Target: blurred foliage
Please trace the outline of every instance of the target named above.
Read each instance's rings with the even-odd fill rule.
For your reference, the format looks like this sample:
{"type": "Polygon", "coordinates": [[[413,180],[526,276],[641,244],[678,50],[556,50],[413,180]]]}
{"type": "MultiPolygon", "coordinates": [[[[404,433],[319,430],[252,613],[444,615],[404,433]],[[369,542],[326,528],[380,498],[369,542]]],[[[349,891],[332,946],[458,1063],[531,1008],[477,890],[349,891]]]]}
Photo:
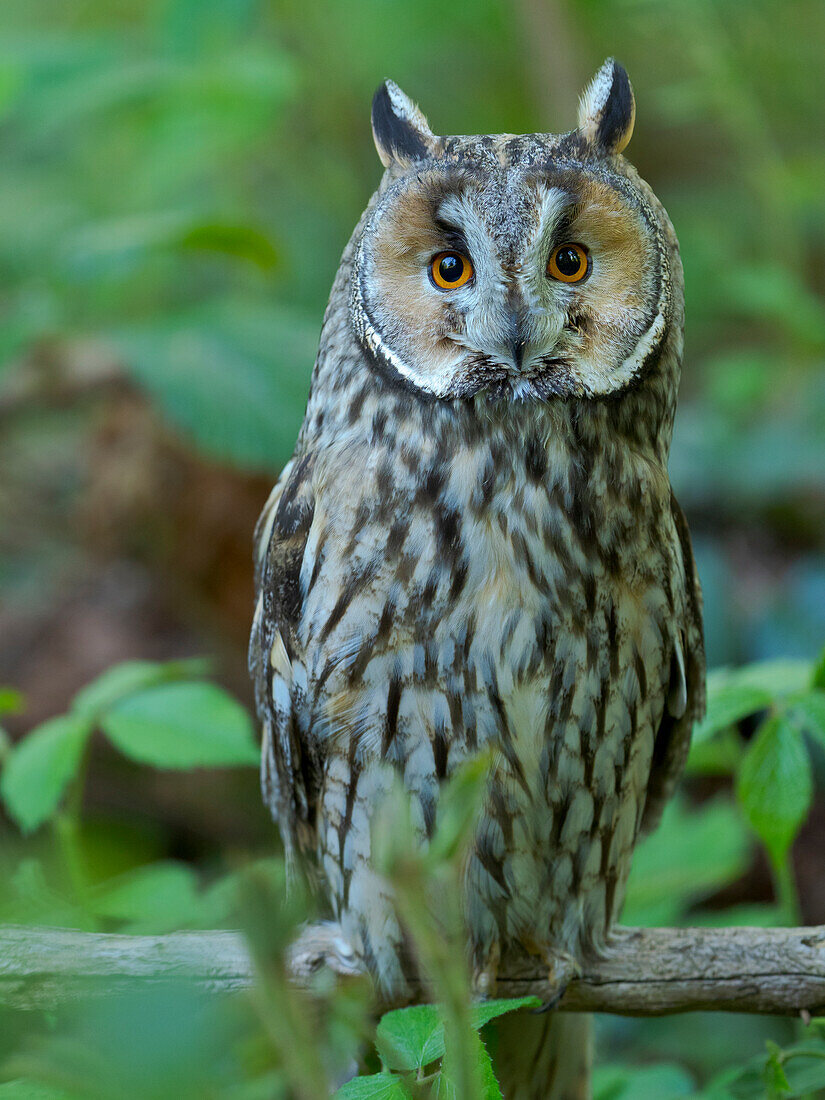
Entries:
{"type": "MultiPolygon", "coordinates": [[[[375,1041],[363,988],[306,1003],[273,962],[312,904],[294,896],[283,906],[283,868],[258,795],[242,653],[251,612],[250,528],[299,428],[324,306],[342,249],[380,174],[369,131],[369,97],[389,75],[416,98],[438,132],[565,130],[574,123],[576,96],[606,55],[619,56],[633,79],[639,111],[630,156],[668,207],[681,242],[686,279],[688,345],[671,464],[673,483],[690,519],[705,593],[711,708],[695,739],[684,791],[636,855],[623,919],[629,923],[773,923],[825,912],[821,854],[825,845],[825,672],[809,662],[825,636],[825,134],[820,123],[825,7],[817,0],[457,0],[446,6],[431,0],[4,0],[0,9],[0,468],[0,738],[0,920],[141,933],[244,924],[262,975],[254,997],[216,1006],[183,989],[133,992],[53,1016],[0,1012],[0,1099],[123,1096],[215,1096],[235,1100],[318,1094],[319,1079],[342,1081],[375,1041]],[[176,660],[191,652],[217,653],[218,686],[202,663],[176,660]]],[[[811,1096],[822,1087],[822,1030],[774,1020],[702,1014],[658,1020],[599,1019],[598,1100],[811,1096]]],[[[460,960],[428,933],[421,876],[441,885],[441,923],[457,932],[451,870],[473,807],[471,775],[455,797],[430,863],[403,849],[404,826],[385,829],[387,873],[396,878],[435,980],[427,1036],[446,1034],[456,1057],[426,1067],[448,1096],[452,1077],[487,1073],[460,960]]],[[[373,1083],[350,1095],[403,1095],[411,1069],[366,1056],[373,1083]]]]}

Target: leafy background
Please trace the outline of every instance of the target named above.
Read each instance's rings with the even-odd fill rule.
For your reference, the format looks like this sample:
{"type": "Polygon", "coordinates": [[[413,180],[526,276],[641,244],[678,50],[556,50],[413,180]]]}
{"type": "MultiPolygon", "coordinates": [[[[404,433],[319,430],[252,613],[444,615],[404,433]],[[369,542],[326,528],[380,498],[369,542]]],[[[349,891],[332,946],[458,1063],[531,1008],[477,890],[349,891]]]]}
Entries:
{"type": "MultiPolygon", "coordinates": [[[[714,711],[697,737],[687,781],[657,836],[638,852],[625,918],[629,922],[825,922],[825,720],[818,657],[825,635],[825,135],[820,127],[825,10],[819,0],[558,0],[456,0],[450,5],[389,0],[4,0],[0,12],[0,606],[0,743],[0,919],[150,932],[255,921],[256,905],[279,895],[277,840],[259,801],[244,647],[251,614],[251,528],[299,428],[323,307],[344,244],[380,173],[368,128],[369,97],[388,74],[420,101],[437,132],[568,129],[579,90],[606,55],[616,54],[632,74],[639,109],[631,157],[665,202],[680,236],[687,280],[688,352],[670,471],[694,533],[705,597],[714,711]]],[[[93,1008],[59,1026],[22,1013],[0,1021],[0,1078],[99,1096],[148,1065],[139,1095],[199,1095],[207,1069],[221,1097],[286,1072],[290,1046],[274,1042],[263,1007],[252,1025],[240,1009],[232,1025],[182,991],[149,1006],[132,998],[106,1016],[105,1043],[93,1008]],[[177,1067],[162,1022],[190,1017],[177,1067]],[[62,1042],[83,1053],[83,1065],[54,1083],[62,1042]],[[128,1049],[138,1021],[154,1020],[142,1033],[142,1059],[128,1049]]],[[[787,1047],[801,1036],[788,1021],[701,1015],[646,1021],[600,1020],[601,1097],[693,1095],[728,1071],[747,1074],[729,1095],[812,1095],[812,1062],[789,1060],[787,1090],[765,1052],[766,1038],[787,1047]]],[[[330,1010],[328,1049],[349,1052],[358,1010],[336,1002],[330,1010]]],[[[275,976],[261,998],[282,996],[275,976]]]]}

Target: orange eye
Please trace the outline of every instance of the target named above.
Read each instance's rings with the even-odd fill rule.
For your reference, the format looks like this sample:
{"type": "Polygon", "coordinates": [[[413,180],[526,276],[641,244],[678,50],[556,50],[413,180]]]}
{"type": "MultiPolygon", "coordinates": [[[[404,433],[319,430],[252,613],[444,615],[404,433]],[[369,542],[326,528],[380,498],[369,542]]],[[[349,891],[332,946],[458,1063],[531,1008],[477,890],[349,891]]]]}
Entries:
{"type": "Polygon", "coordinates": [[[445,251],[437,254],[432,260],[430,266],[430,276],[432,281],[438,288],[447,290],[459,288],[464,285],[473,277],[474,271],[472,264],[468,257],[458,252],[452,251],[445,251]]]}
{"type": "Polygon", "coordinates": [[[547,263],[547,276],[566,283],[576,283],[582,281],[589,272],[589,259],[587,251],[580,244],[566,243],[553,251],[547,263]]]}

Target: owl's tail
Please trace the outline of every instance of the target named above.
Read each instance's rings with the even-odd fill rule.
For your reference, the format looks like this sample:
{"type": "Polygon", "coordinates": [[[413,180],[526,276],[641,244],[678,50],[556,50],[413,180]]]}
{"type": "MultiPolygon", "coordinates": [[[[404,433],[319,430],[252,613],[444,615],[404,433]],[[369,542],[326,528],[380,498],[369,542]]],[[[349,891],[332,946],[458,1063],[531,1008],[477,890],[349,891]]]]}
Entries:
{"type": "Polygon", "coordinates": [[[589,1015],[558,1012],[535,1015],[520,1012],[501,1017],[496,1023],[497,1040],[491,1052],[503,1097],[507,1100],[591,1100],[590,1071],[592,1059],[592,1019],[589,1015]]]}

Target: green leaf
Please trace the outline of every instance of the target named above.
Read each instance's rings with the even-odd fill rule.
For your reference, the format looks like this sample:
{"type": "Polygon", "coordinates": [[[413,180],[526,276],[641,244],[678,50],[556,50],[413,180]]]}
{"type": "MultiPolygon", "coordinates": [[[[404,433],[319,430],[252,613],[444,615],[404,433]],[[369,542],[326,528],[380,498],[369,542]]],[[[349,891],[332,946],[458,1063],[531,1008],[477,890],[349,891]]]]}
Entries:
{"type": "MultiPolygon", "coordinates": [[[[494,1067],[490,1056],[483,1042],[478,1038],[476,1057],[480,1100],[503,1100],[502,1093],[496,1077],[494,1067]]],[[[432,1096],[438,1100],[460,1100],[459,1093],[449,1068],[449,1051],[445,1059],[445,1067],[436,1075],[432,1090],[432,1096]]]]}
{"type": "Polygon", "coordinates": [[[14,747],[7,758],[0,781],[0,793],[11,815],[25,833],[33,831],[55,811],[67,786],[77,771],[86,742],[91,732],[91,724],[81,716],[70,714],[49,720],[31,732],[14,747]]]}
{"type": "Polygon", "coordinates": [[[805,732],[815,739],[825,748],[825,690],[813,690],[806,695],[794,701],[790,709],[791,716],[805,732]]]}
{"type": "Polygon", "coordinates": [[[782,862],[810,808],[813,790],[813,782],[810,762],[801,733],[783,714],[774,714],[763,723],[744,756],[737,781],[737,796],[750,825],[761,839],[777,865],[782,862]]]}
{"type": "Polygon", "coordinates": [[[420,1069],[443,1057],[445,1051],[444,1028],[438,1008],[433,1005],[417,1005],[388,1012],[381,1018],[376,1031],[376,1046],[384,1064],[391,1069],[408,1071],[420,1069]]]}
{"type": "Polygon", "coordinates": [[[525,996],[519,998],[497,999],[482,1002],[473,1006],[471,1010],[471,1023],[474,1028],[479,1029],[483,1027],[492,1020],[510,1012],[522,1009],[531,1009],[540,1008],[542,1003],[539,997],[533,996],[525,996]]]}
{"type": "Polygon", "coordinates": [[[786,921],[786,914],[782,907],[774,903],[748,903],[690,912],[690,925],[701,927],[744,927],[774,928],[786,921]]]}
{"type": "Polygon", "coordinates": [[[773,699],[780,699],[807,690],[810,685],[813,664],[808,660],[782,658],[749,664],[736,671],[734,675],[735,681],[744,686],[769,692],[773,699]]]}
{"type": "Polygon", "coordinates": [[[482,1041],[479,1045],[478,1060],[479,1075],[483,1100],[504,1100],[496,1077],[494,1067],[489,1053],[482,1041]]]}
{"type": "MultiPolygon", "coordinates": [[[[496,1076],[492,1060],[483,1042],[479,1039],[477,1043],[477,1068],[480,1100],[504,1100],[496,1076]]],[[[460,1100],[459,1092],[447,1066],[436,1075],[432,1095],[439,1100],[460,1100]]],[[[449,1052],[445,1060],[445,1065],[449,1059],[449,1052]]]]}
{"type": "Polygon", "coordinates": [[[107,736],[120,751],[134,760],[161,768],[183,768],[256,764],[259,757],[250,717],[243,707],[222,690],[209,683],[183,682],[163,684],[122,699],[102,716],[101,725],[107,736]]]}
{"type": "Polygon", "coordinates": [[[218,217],[194,216],[191,212],[173,210],[123,216],[96,222],[77,231],[70,239],[65,249],[67,259],[74,270],[81,270],[85,276],[105,274],[110,270],[122,270],[145,262],[152,254],[166,250],[217,253],[250,263],[264,271],[271,271],[278,263],[277,251],[270,237],[258,227],[218,217]]]}
{"type": "Polygon", "coordinates": [[[664,1064],[640,1068],[623,1066],[597,1066],[593,1073],[593,1100],[674,1100],[695,1095],[695,1084],[685,1069],[676,1065],[664,1064]]]}
{"type": "Polygon", "coordinates": [[[729,679],[729,675],[724,669],[709,674],[707,683],[708,695],[706,716],[695,728],[692,739],[695,744],[700,745],[715,734],[724,730],[749,715],[770,706],[773,700],[769,690],[729,679]]]}
{"type": "Polygon", "coordinates": [[[24,698],[21,692],[13,688],[7,687],[0,687],[0,714],[18,713],[21,712],[24,706],[24,698]]]}
{"type": "Polygon", "coordinates": [[[764,1070],[764,1079],[770,1095],[780,1097],[790,1092],[790,1086],[782,1064],[782,1050],[775,1042],[768,1040],[766,1043],[768,1054],[764,1070]]]}
{"type": "Polygon", "coordinates": [[[815,664],[811,681],[811,687],[818,689],[825,690],[825,648],[824,648],[815,664]]]}
{"type": "Polygon", "coordinates": [[[36,1082],[23,1079],[17,1079],[0,1084],[0,1100],[76,1100],[76,1095],[65,1092],[52,1086],[46,1086],[36,1082]]]}
{"type": "Polygon", "coordinates": [[[808,688],[811,676],[811,664],[807,661],[781,659],[754,663],[739,669],[716,669],[707,676],[708,701],[706,717],[694,730],[693,741],[701,743],[747,716],[769,707],[778,700],[808,688]]]}
{"type": "Polygon", "coordinates": [[[434,1083],[433,1094],[438,1100],[460,1100],[465,1095],[479,1096],[486,1100],[501,1100],[501,1093],[497,1083],[490,1058],[480,1037],[474,1029],[462,1040],[466,1045],[461,1053],[452,1046],[446,1049],[439,1072],[434,1083]],[[476,1087],[462,1088],[459,1066],[459,1057],[464,1064],[465,1072],[469,1070],[475,1080],[476,1087]]]}
{"type": "Polygon", "coordinates": [[[625,924],[653,926],[678,922],[691,906],[741,874],[748,865],[752,849],[752,841],[741,815],[729,800],[720,798],[705,803],[697,809],[688,809],[678,798],[667,806],[659,828],[639,845],[634,854],[622,918],[625,924]]]}
{"type": "Polygon", "coordinates": [[[96,721],[102,713],[123,698],[161,683],[194,678],[204,675],[209,669],[209,662],[199,659],[164,662],[142,661],[127,661],[111,667],[75,695],[72,706],[74,712],[96,721]]]}
{"type": "Polygon", "coordinates": [[[225,298],[180,316],[155,320],[151,325],[124,331],[114,337],[127,366],[173,424],[189,435],[203,451],[220,459],[255,468],[278,469],[290,456],[306,402],[310,376],[317,348],[317,320],[279,307],[259,307],[225,298]]]}
{"type": "MultiPolygon", "coordinates": [[[[418,1005],[387,1012],[377,1026],[376,1045],[383,1060],[389,1068],[401,1070],[418,1070],[443,1057],[445,1052],[444,1029],[439,1008],[434,1005],[418,1005]]],[[[519,998],[495,999],[474,1005],[471,1011],[471,1023],[474,1029],[480,1029],[494,1019],[510,1012],[525,1008],[539,1008],[541,1000],[533,995],[519,998]]]]}
{"type": "Polygon", "coordinates": [[[819,1094],[819,1090],[825,1088],[825,1043],[810,1038],[802,1042],[782,1049],[771,1041],[767,1041],[768,1053],[748,1061],[744,1066],[727,1069],[714,1078],[701,1096],[713,1100],[726,1100],[730,1097],[741,1100],[776,1100],[786,1097],[801,1098],[819,1094]]]}
{"type": "Polygon", "coordinates": [[[278,253],[270,237],[260,229],[250,225],[218,220],[209,220],[190,226],[180,237],[178,243],[181,248],[195,251],[214,252],[245,261],[265,271],[270,271],[278,265],[279,260],[278,253]]]}
{"type": "Polygon", "coordinates": [[[402,1078],[396,1075],[383,1073],[364,1077],[358,1077],[351,1080],[338,1089],[334,1095],[335,1100],[407,1100],[412,1096],[402,1078]]]}
{"type": "Polygon", "coordinates": [[[126,922],[127,926],[124,930],[132,933],[173,931],[189,925],[197,914],[199,903],[197,877],[191,868],[179,863],[168,861],[143,866],[119,876],[96,887],[88,902],[90,910],[100,917],[126,922]]]}
{"type": "Polygon", "coordinates": [[[687,775],[731,775],[737,770],[745,748],[745,743],[736,729],[726,728],[703,740],[692,739],[687,765],[687,775]]]}

